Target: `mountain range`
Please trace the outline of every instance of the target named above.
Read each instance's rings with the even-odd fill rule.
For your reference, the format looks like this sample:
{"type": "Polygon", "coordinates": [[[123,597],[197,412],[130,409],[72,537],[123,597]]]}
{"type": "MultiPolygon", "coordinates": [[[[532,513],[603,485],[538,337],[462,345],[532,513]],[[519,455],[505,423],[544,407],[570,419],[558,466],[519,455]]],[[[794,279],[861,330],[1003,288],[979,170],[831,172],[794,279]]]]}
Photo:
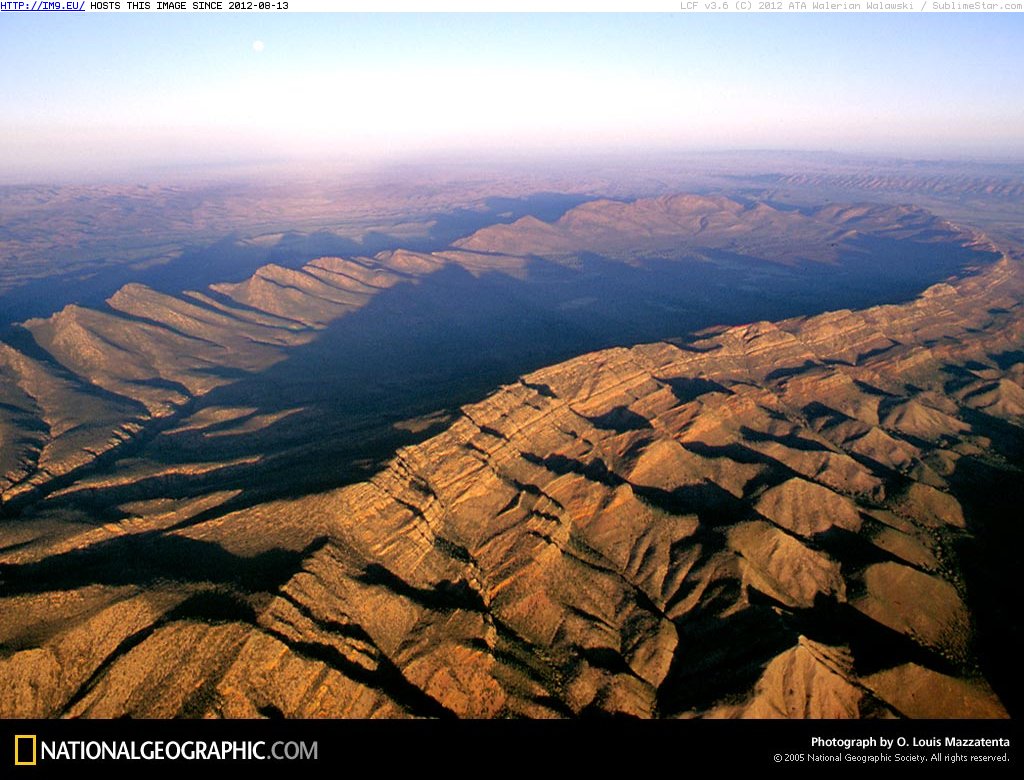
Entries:
{"type": "Polygon", "coordinates": [[[30,320],[0,349],[1,601],[0,716],[558,717],[597,714],[649,717],[1003,717],[1015,711],[1013,658],[1021,646],[1019,616],[1008,587],[1021,543],[1016,523],[1024,414],[1024,329],[1020,248],[909,206],[831,204],[811,209],[719,196],[678,195],[635,201],[592,200],[547,223],[532,217],[484,228],[438,252],[388,250],[369,257],[323,257],[296,269],[269,264],[244,281],[173,295],[130,283],[99,308],[70,305],[50,317],[30,320]]]}

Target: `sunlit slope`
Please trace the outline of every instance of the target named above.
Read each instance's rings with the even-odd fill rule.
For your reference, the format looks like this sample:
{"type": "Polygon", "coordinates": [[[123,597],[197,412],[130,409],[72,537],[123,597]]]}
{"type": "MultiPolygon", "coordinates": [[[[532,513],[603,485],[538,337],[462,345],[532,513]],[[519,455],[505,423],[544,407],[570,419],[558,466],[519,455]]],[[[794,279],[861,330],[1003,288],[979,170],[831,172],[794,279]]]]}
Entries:
{"type": "Polygon", "coordinates": [[[1009,256],[966,279],[934,286],[910,303],[713,330],[687,346],[658,343],[589,354],[530,374],[464,409],[446,431],[400,453],[366,483],[224,513],[216,507],[227,498],[139,503],[131,521],[83,530],[54,544],[38,540],[3,551],[3,642],[9,652],[0,663],[5,715],[168,716],[564,716],[597,712],[686,717],[1001,717],[1007,713],[1019,627],[1006,588],[1020,535],[1015,520],[1024,432],[1024,319],[1019,314],[1024,285],[1019,260],[1009,256]]]}

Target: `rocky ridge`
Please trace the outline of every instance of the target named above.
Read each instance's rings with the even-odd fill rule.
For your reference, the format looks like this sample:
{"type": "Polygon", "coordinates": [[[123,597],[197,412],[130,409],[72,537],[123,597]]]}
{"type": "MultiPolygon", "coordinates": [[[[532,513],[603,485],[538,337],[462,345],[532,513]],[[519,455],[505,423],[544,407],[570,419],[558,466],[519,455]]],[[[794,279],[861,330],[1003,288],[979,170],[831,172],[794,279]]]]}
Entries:
{"type": "Polygon", "coordinates": [[[442,252],[385,251],[373,257],[320,258],[296,270],[267,264],[246,281],[170,296],[134,283],[122,287],[101,310],[70,305],[51,317],[24,322],[25,336],[17,346],[0,343],[0,505],[23,505],[69,482],[99,459],[119,458],[130,444],[186,414],[194,400],[279,363],[290,351],[314,341],[327,327],[363,308],[382,292],[401,285],[415,285],[444,269],[458,268],[476,276],[496,273],[520,278],[535,261],[577,263],[580,256],[599,251],[616,262],[639,263],[655,257],[684,262],[711,262],[710,252],[723,251],[770,264],[835,263],[841,250],[855,252],[862,236],[905,238],[921,242],[971,243],[972,235],[911,207],[826,206],[810,214],[742,203],[722,197],[673,196],[632,202],[597,201],[579,206],[551,225],[532,218],[481,230],[442,252]]]}
{"type": "Polygon", "coordinates": [[[585,204],[551,225],[529,219],[481,231],[443,253],[387,252],[371,258],[322,258],[298,270],[268,265],[247,281],[174,297],[129,284],[101,311],[75,307],[25,325],[30,341],[0,348],[0,433],[6,516],[0,536],[0,717],[400,717],[556,717],[609,713],[645,717],[1002,717],[1012,710],[1012,659],[1021,642],[1019,619],[1006,586],[1021,549],[1013,521],[1024,441],[1024,280],[1019,253],[906,208],[828,206],[808,213],[681,195],[628,205],[608,200],[585,204]],[[237,489],[180,494],[173,482],[249,467],[260,455],[93,477],[95,463],[124,456],[154,430],[185,435],[255,434],[295,410],[192,404],[246,376],[257,376],[384,292],[454,266],[472,274],[523,274],[536,259],[571,264],[592,251],[625,264],[667,258],[702,263],[721,250],[775,263],[832,262],[868,235],[958,242],[1004,257],[963,279],[934,285],[912,302],[709,330],[696,339],[598,351],[531,373],[461,410],[442,433],[400,451],[381,472],[355,485],[236,507],[237,489]],[[86,496],[102,488],[120,496],[114,519],[50,517],[64,495],[86,496]],[[799,232],[802,250],[778,236],[799,232]]]}
{"type": "MultiPolygon", "coordinates": [[[[963,553],[1006,519],[985,514],[980,494],[1019,478],[1024,410],[1024,285],[1019,258],[1010,256],[965,280],[933,286],[912,303],[718,329],[689,344],[658,343],[592,353],[534,373],[465,408],[446,432],[400,451],[388,467],[365,483],[216,516],[203,513],[211,504],[142,508],[136,521],[88,530],[61,550],[16,545],[1,552],[4,608],[19,621],[4,626],[0,681],[5,716],[383,716],[544,717],[612,713],[648,717],[1005,717],[1005,680],[987,648],[1005,639],[976,608],[987,587],[971,574],[963,553]],[[219,576],[189,579],[189,558],[214,556],[219,576]],[[104,563],[117,550],[142,558],[124,568],[104,563]]],[[[238,295],[257,302],[262,281],[238,295]]]]}

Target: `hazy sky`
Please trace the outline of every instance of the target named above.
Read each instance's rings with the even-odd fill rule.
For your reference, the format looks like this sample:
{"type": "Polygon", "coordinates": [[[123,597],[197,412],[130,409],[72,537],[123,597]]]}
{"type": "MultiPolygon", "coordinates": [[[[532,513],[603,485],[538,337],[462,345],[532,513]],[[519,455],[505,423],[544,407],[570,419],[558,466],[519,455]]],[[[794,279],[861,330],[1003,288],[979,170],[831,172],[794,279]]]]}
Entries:
{"type": "Polygon", "coordinates": [[[679,148],[684,149],[804,149],[891,153],[903,156],[1024,157],[1024,14],[536,15],[86,14],[4,14],[0,26],[1,175],[7,180],[48,178],[59,172],[99,174],[149,165],[288,158],[401,156],[425,151],[679,148]]]}

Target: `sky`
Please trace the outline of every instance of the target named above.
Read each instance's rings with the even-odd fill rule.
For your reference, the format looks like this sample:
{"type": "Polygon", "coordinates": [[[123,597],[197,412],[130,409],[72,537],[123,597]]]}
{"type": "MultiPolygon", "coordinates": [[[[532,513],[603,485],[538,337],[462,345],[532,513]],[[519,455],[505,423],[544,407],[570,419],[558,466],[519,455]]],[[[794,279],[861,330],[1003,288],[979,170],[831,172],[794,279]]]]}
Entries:
{"type": "Polygon", "coordinates": [[[605,14],[421,15],[397,14],[55,14],[4,14],[0,22],[0,178],[9,182],[170,167],[265,160],[392,159],[439,154],[765,149],[817,150],[919,157],[1024,159],[1024,14],[605,14]]]}

